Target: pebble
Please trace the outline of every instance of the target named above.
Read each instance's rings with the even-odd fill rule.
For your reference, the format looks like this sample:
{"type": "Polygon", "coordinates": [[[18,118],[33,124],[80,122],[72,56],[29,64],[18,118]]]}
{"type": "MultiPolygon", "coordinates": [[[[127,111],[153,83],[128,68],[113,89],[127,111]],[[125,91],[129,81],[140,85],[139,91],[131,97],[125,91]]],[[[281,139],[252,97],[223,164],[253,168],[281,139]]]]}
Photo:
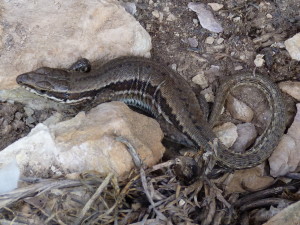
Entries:
{"type": "Polygon", "coordinates": [[[300,33],[297,33],[297,34],[285,41],[284,43],[287,50],[292,59],[294,59],[298,61],[300,61],[300,33]]]}
{"type": "Polygon", "coordinates": [[[242,70],[244,68],[240,65],[238,66],[237,66],[233,69],[236,71],[242,70]]]}
{"type": "Polygon", "coordinates": [[[212,37],[210,36],[206,38],[205,43],[208,44],[213,44],[215,39],[212,37]]]}
{"type": "Polygon", "coordinates": [[[273,18],[274,17],[270,14],[268,14],[265,16],[269,19],[273,18]]]}
{"type": "Polygon", "coordinates": [[[197,15],[199,20],[202,27],[212,32],[220,33],[223,32],[223,28],[219,22],[214,17],[214,16],[211,11],[207,10],[205,5],[201,3],[197,3],[191,2],[188,4],[188,8],[195,12],[196,12],[197,15]]]}
{"type": "Polygon", "coordinates": [[[159,14],[158,10],[154,10],[152,13],[152,14],[155,18],[159,18],[160,16],[160,12],[159,14]]]}
{"type": "Polygon", "coordinates": [[[242,123],[244,124],[239,124],[237,125],[237,129],[238,137],[234,144],[233,143],[232,150],[235,152],[244,153],[247,148],[253,144],[258,134],[254,125],[250,123],[242,123]]]}
{"type": "Polygon", "coordinates": [[[214,11],[218,11],[224,7],[224,5],[223,4],[215,3],[208,3],[208,4],[212,9],[214,11]]]}
{"type": "Polygon", "coordinates": [[[197,19],[193,19],[193,23],[197,25],[198,25],[199,21],[197,19]]]}
{"type": "Polygon", "coordinates": [[[224,145],[228,148],[229,148],[233,145],[236,140],[238,136],[237,129],[236,125],[230,122],[228,122],[214,128],[213,129],[216,135],[224,145]]]}
{"type": "Polygon", "coordinates": [[[244,103],[235,98],[231,95],[229,95],[227,99],[226,106],[227,110],[229,111],[233,118],[245,122],[251,122],[253,118],[254,114],[253,110],[248,106],[244,103]]]}
{"type": "Polygon", "coordinates": [[[194,38],[188,38],[188,42],[190,46],[191,47],[196,48],[198,45],[198,40],[197,39],[193,37],[194,38]]]}
{"type": "Polygon", "coordinates": [[[224,42],[224,38],[221,38],[217,39],[217,44],[222,44],[224,42]]]}
{"type": "Polygon", "coordinates": [[[203,88],[204,89],[208,87],[208,83],[205,76],[203,71],[201,71],[201,72],[197,74],[197,75],[192,78],[192,81],[196,84],[200,85],[202,89],[203,88]]]}
{"type": "Polygon", "coordinates": [[[264,55],[262,54],[257,54],[255,59],[254,62],[255,66],[258,67],[262,67],[264,64],[265,60],[263,59],[264,55]]]}

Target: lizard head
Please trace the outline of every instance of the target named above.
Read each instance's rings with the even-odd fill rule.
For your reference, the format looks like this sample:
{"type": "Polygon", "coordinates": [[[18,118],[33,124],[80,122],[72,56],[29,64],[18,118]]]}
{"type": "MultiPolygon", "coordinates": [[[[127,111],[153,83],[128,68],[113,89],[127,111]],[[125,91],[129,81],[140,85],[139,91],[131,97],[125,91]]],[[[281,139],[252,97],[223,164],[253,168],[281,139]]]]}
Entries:
{"type": "Polygon", "coordinates": [[[46,67],[43,67],[36,70],[26,73],[19,75],[16,79],[17,83],[22,87],[34,93],[54,100],[59,101],[65,102],[67,98],[69,87],[68,83],[69,77],[69,72],[65,70],[59,69],[54,69],[46,67]]]}

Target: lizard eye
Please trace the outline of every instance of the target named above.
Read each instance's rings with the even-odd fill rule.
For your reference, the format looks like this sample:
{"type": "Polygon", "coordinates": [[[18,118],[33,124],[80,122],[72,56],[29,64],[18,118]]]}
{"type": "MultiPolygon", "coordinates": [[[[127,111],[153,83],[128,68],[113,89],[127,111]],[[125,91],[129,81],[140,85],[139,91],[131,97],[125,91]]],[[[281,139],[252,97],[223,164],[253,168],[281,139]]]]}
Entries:
{"type": "Polygon", "coordinates": [[[36,82],[36,84],[35,84],[38,88],[46,90],[50,90],[53,89],[53,84],[52,86],[49,82],[45,81],[38,81],[40,82],[36,82]]]}

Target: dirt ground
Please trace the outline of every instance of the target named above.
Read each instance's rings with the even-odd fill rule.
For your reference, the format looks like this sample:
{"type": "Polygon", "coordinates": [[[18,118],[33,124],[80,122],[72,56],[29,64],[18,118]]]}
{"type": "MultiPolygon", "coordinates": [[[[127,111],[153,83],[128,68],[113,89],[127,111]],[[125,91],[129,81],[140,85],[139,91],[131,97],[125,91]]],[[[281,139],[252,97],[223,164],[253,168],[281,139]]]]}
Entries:
{"type": "MultiPolygon", "coordinates": [[[[217,34],[202,28],[197,19],[196,13],[188,9],[187,5],[191,1],[183,0],[174,0],[170,1],[160,0],[136,0],[137,11],[135,17],[148,32],[151,36],[153,45],[152,54],[153,59],[171,67],[184,77],[193,85],[191,78],[203,71],[207,79],[212,76],[222,77],[247,72],[251,72],[255,69],[254,60],[257,54],[264,54],[265,63],[262,67],[256,68],[256,71],[268,76],[275,82],[286,80],[300,80],[299,62],[292,60],[286,50],[272,45],[275,43],[282,42],[300,31],[300,18],[299,14],[300,4],[299,0],[247,1],[241,0],[213,1],[225,5],[221,10],[214,12],[214,16],[218,19],[224,28],[224,32],[217,34]],[[207,43],[207,37],[212,37],[213,43],[207,43]]],[[[27,134],[34,125],[51,115],[51,111],[47,112],[32,112],[24,111],[23,107],[17,104],[13,106],[9,103],[0,103],[0,134],[2,138],[0,149],[4,148],[14,141],[27,134]],[[11,114],[11,107],[13,107],[14,115],[11,114]]],[[[292,100],[287,98],[288,111],[294,114],[295,108],[292,100]]],[[[205,4],[211,1],[200,1],[205,4]]],[[[214,91],[218,88],[213,86],[214,91]]]]}
{"type": "MultiPolygon", "coordinates": [[[[154,61],[160,62],[174,69],[194,86],[192,79],[195,75],[203,72],[208,80],[212,77],[220,78],[231,75],[254,71],[270,77],[276,83],[287,80],[300,80],[300,62],[291,59],[287,51],[278,45],[300,31],[300,0],[274,0],[266,1],[254,0],[250,1],[242,0],[220,0],[212,1],[225,6],[213,14],[224,27],[224,32],[217,34],[202,28],[198,21],[196,13],[188,9],[187,5],[191,1],[183,0],[136,0],[137,11],[135,17],[148,32],[151,36],[153,46],[151,54],[154,61]],[[255,67],[254,60],[258,54],[263,54],[265,62],[262,67],[255,67]],[[207,43],[209,37],[212,42],[207,43]]],[[[16,140],[28,134],[30,129],[50,116],[55,111],[38,111],[34,112],[20,104],[5,102],[0,104],[0,134],[1,138],[0,151],[16,140]]],[[[295,102],[291,97],[285,96],[290,123],[295,113],[295,102]]],[[[218,85],[215,81],[211,81],[208,87],[215,92],[218,85]]],[[[200,2],[206,5],[211,1],[204,0],[200,2]]]]}

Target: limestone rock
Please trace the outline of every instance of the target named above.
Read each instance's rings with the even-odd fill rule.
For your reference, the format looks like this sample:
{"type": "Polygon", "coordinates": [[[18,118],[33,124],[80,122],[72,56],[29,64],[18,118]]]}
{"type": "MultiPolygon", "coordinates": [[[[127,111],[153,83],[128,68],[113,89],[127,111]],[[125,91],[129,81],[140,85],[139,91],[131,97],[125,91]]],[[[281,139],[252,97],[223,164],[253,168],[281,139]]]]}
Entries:
{"type": "Polygon", "coordinates": [[[192,81],[196,84],[200,85],[202,89],[207,88],[208,86],[208,81],[207,81],[203,71],[201,72],[200,72],[195,76],[192,78],[192,81]]]}
{"type": "Polygon", "coordinates": [[[188,6],[192,11],[196,12],[199,20],[202,27],[212,32],[220,33],[223,32],[223,28],[219,22],[214,18],[214,16],[211,11],[208,10],[204,4],[200,3],[189,2],[188,6]]]}
{"type": "Polygon", "coordinates": [[[291,38],[290,38],[284,42],[285,46],[291,57],[293,59],[300,61],[300,33],[298,33],[291,38]]]}
{"type": "Polygon", "coordinates": [[[20,175],[20,171],[17,164],[15,159],[11,160],[13,161],[9,161],[2,163],[0,163],[0,195],[7,192],[14,190],[17,187],[20,175]]]}
{"type": "Polygon", "coordinates": [[[15,156],[22,175],[28,176],[47,177],[50,175],[56,175],[93,170],[97,171],[104,175],[110,172],[114,172],[118,176],[126,175],[134,166],[132,159],[125,145],[115,140],[117,136],[126,138],[134,147],[145,165],[152,166],[161,159],[164,151],[161,141],[163,134],[157,122],[150,118],[132,111],[124,103],[118,102],[101,104],[87,113],[81,112],[75,117],[69,120],[50,125],[39,124],[31,131],[29,135],[19,140],[0,152],[0,161],[7,161],[15,156]]]}
{"type": "Polygon", "coordinates": [[[287,134],[282,137],[278,145],[272,154],[269,159],[270,167],[270,174],[275,177],[284,175],[289,172],[294,172],[300,164],[300,105],[298,102],[297,107],[297,113],[291,126],[288,130],[287,134]]]}
{"type": "Polygon", "coordinates": [[[233,97],[234,96],[229,95],[227,99],[226,107],[228,111],[229,111],[233,118],[237,119],[244,122],[251,122],[253,118],[254,114],[253,110],[248,106],[244,103],[233,97]]]}
{"type": "Polygon", "coordinates": [[[233,145],[232,148],[233,151],[243,153],[247,148],[253,144],[257,136],[257,132],[254,125],[250,123],[244,123],[242,124],[238,124],[237,127],[238,138],[237,139],[233,145]]]}
{"type": "Polygon", "coordinates": [[[300,82],[294,81],[283,81],[285,82],[280,82],[279,84],[279,88],[284,92],[290,95],[297,100],[300,101],[300,82]]]}
{"type": "Polygon", "coordinates": [[[293,204],[292,204],[281,211],[267,222],[262,225],[280,225],[284,224],[289,225],[297,225],[299,224],[300,212],[300,201],[297,202],[293,204]]]}
{"type": "Polygon", "coordinates": [[[92,61],[99,59],[109,59],[124,55],[131,55],[150,56],[151,43],[151,39],[149,35],[141,25],[128,13],[125,10],[118,1],[114,0],[99,1],[95,0],[86,1],[82,0],[74,1],[70,1],[58,0],[49,2],[48,0],[30,1],[23,1],[13,0],[11,1],[2,1],[0,7],[1,11],[0,20],[6,22],[0,24],[0,53],[1,57],[0,66],[0,89],[10,89],[16,86],[15,78],[19,74],[30,71],[42,66],[57,67],[65,68],[69,66],[79,58],[84,57],[92,61]]]}
{"type": "Polygon", "coordinates": [[[228,122],[214,128],[213,131],[214,131],[216,135],[225,146],[229,148],[230,147],[233,145],[237,138],[238,137],[237,128],[233,123],[229,122],[228,122]]]}
{"type": "Polygon", "coordinates": [[[254,62],[255,66],[258,67],[262,67],[265,62],[264,57],[264,55],[262,54],[257,54],[255,59],[254,62]]]}
{"type": "Polygon", "coordinates": [[[229,184],[225,187],[227,193],[245,192],[248,191],[243,188],[246,187],[254,191],[257,190],[263,189],[267,187],[273,183],[274,179],[274,178],[265,175],[264,166],[264,164],[262,164],[258,166],[253,168],[241,170],[237,170],[231,175],[230,176],[226,182],[229,184]]]}
{"type": "Polygon", "coordinates": [[[212,9],[214,11],[218,11],[224,7],[224,5],[223,4],[215,3],[208,3],[208,4],[212,9]]]}

